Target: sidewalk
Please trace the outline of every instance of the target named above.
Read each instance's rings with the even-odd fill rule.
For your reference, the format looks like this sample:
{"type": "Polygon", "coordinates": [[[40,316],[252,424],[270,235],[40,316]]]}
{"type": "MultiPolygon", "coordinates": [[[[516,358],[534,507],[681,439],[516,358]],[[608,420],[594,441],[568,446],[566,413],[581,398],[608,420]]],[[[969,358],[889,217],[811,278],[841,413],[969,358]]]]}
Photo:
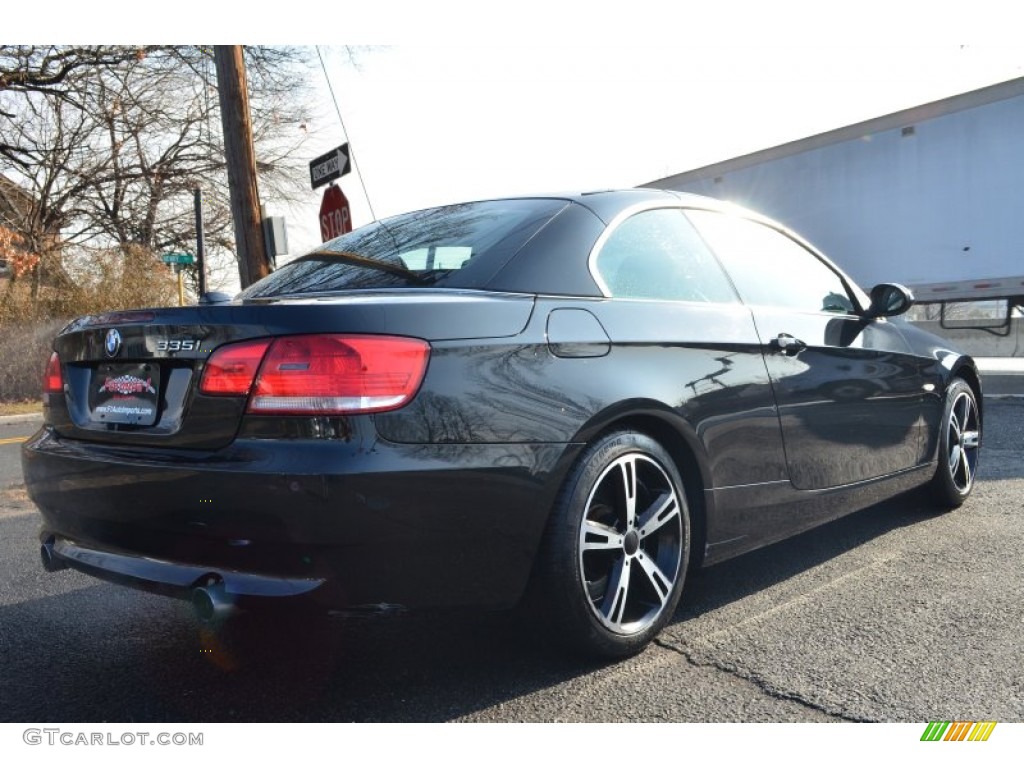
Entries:
{"type": "Polygon", "coordinates": [[[984,393],[986,398],[1011,398],[1015,399],[1024,398],[1024,358],[975,358],[981,373],[984,393]]]}
{"type": "Polygon", "coordinates": [[[999,358],[981,357],[975,359],[976,362],[982,375],[989,374],[1024,374],[1024,358],[999,358]]]}

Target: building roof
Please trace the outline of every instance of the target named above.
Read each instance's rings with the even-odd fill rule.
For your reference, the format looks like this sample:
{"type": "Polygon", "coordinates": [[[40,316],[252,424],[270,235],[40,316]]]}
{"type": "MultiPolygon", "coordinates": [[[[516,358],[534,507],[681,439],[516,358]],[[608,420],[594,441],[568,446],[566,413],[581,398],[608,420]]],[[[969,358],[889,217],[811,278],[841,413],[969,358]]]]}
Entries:
{"type": "Polygon", "coordinates": [[[34,196],[22,187],[0,173],[0,224],[6,224],[15,229],[20,229],[23,222],[30,214],[36,202],[34,196]]]}

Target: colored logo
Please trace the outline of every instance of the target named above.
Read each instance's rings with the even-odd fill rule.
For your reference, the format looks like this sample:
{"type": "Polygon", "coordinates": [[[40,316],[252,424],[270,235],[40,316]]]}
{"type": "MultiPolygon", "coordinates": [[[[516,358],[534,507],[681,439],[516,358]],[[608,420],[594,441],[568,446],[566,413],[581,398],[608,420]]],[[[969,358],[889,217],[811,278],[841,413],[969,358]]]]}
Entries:
{"type": "Polygon", "coordinates": [[[144,380],[130,375],[125,375],[115,378],[107,377],[98,392],[111,392],[116,394],[125,395],[135,394],[145,392],[155,394],[155,390],[151,384],[151,379],[144,380]]]}
{"type": "Polygon", "coordinates": [[[122,339],[120,333],[115,329],[110,329],[107,333],[105,339],[105,352],[108,357],[116,357],[120,351],[122,344],[122,339]]]}
{"type": "Polygon", "coordinates": [[[955,721],[956,722],[940,721],[938,722],[929,722],[920,740],[925,741],[987,741],[998,721],[975,722],[955,721]]]}

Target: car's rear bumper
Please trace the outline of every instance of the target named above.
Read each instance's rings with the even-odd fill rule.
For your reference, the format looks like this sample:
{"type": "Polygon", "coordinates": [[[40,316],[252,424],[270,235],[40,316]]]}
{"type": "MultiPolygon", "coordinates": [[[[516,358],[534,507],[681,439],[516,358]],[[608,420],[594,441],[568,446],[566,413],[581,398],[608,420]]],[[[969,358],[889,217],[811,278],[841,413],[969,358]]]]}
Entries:
{"type": "Polygon", "coordinates": [[[108,446],[64,439],[45,427],[23,446],[23,465],[28,492],[42,513],[41,541],[52,541],[54,555],[71,566],[108,580],[181,596],[205,580],[216,579],[228,592],[252,597],[310,597],[335,605],[389,603],[412,606],[510,606],[524,590],[554,494],[577,448],[563,444],[421,445],[335,440],[240,440],[217,452],[166,451],[108,446]]]}
{"type": "Polygon", "coordinates": [[[175,597],[187,598],[198,588],[218,585],[233,603],[253,599],[308,597],[325,584],[324,578],[309,578],[269,576],[201,565],[170,562],[155,558],[107,550],[92,546],[87,546],[44,530],[41,534],[44,564],[48,570],[58,570],[64,567],[70,567],[106,580],[132,587],[175,597]]]}

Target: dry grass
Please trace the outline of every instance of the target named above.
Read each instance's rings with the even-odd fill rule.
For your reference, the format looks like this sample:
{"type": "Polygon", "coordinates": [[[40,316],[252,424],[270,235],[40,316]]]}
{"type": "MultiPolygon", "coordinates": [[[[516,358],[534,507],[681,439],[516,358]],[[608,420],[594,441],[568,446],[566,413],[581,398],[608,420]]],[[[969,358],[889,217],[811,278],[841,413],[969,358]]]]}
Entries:
{"type": "Polygon", "coordinates": [[[39,414],[43,409],[43,400],[19,400],[12,402],[0,402],[0,416],[19,416],[23,414],[39,414]]]}
{"type": "Polygon", "coordinates": [[[25,401],[7,402],[0,402],[0,416],[4,416],[28,414],[40,413],[42,409],[42,402],[39,400],[23,400],[25,401]]]}
{"type": "Polygon", "coordinates": [[[40,393],[43,373],[52,349],[52,340],[67,322],[76,317],[115,310],[176,304],[176,280],[155,257],[139,249],[129,248],[122,252],[104,252],[96,254],[89,260],[89,273],[77,275],[75,284],[59,288],[43,285],[33,297],[30,279],[0,280],[0,403],[19,403],[36,400],[40,393]]]}
{"type": "Polygon", "coordinates": [[[51,353],[53,338],[65,324],[64,320],[38,320],[16,323],[0,323],[0,402],[10,404],[11,408],[22,408],[24,403],[34,401],[38,404],[45,367],[51,353]]]}

